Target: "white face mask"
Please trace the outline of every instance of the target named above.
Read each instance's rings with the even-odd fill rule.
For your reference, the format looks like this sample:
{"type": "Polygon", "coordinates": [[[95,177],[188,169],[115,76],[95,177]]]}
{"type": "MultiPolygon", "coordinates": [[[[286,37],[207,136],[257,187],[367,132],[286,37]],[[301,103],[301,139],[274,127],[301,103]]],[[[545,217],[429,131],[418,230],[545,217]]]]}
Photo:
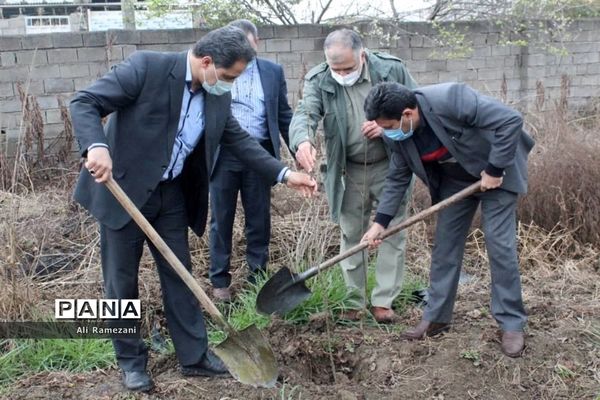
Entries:
{"type": "Polygon", "coordinates": [[[351,86],[355,84],[358,80],[360,77],[362,70],[362,65],[358,69],[344,76],[341,75],[331,70],[331,74],[335,81],[341,85],[344,86],[351,86]]]}
{"type": "Polygon", "coordinates": [[[210,94],[217,95],[215,96],[220,96],[231,91],[233,84],[232,82],[226,82],[219,79],[217,74],[216,67],[213,62],[213,67],[215,75],[217,80],[213,85],[209,84],[206,80],[206,72],[204,72],[204,81],[202,84],[203,88],[210,94]]]}

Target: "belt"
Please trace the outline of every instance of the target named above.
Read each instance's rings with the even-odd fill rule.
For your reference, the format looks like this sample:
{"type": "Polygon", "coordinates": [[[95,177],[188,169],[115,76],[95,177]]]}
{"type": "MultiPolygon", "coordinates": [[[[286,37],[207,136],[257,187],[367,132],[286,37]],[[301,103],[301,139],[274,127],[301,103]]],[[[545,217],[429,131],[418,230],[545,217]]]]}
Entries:
{"type": "Polygon", "coordinates": [[[159,182],[159,186],[171,184],[178,183],[181,179],[181,173],[172,179],[168,179],[162,180],[159,182]]]}
{"type": "Polygon", "coordinates": [[[355,161],[348,159],[347,160],[348,163],[359,165],[371,165],[379,163],[385,160],[387,160],[387,156],[383,158],[378,160],[372,161],[355,161]]]}

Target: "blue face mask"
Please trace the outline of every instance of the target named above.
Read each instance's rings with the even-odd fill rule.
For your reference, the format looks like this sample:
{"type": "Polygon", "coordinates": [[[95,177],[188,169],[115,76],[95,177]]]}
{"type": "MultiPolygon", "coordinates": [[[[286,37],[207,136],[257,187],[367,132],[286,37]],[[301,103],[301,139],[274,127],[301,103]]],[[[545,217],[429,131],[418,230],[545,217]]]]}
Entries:
{"type": "Polygon", "coordinates": [[[202,85],[206,92],[213,95],[220,96],[231,91],[233,83],[223,81],[218,79],[218,77],[214,63],[213,62],[213,67],[217,80],[215,84],[211,84],[207,83],[206,78],[206,72],[204,76],[205,77],[204,81],[202,85]]]}
{"type": "Polygon", "coordinates": [[[402,129],[402,118],[401,116],[400,124],[399,128],[395,129],[384,129],[384,135],[393,140],[398,141],[402,141],[407,139],[412,136],[414,132],[413,130],[413,126],[412,119],[410,121],[410,128],[408,132],[404,132],[402,129]]]}

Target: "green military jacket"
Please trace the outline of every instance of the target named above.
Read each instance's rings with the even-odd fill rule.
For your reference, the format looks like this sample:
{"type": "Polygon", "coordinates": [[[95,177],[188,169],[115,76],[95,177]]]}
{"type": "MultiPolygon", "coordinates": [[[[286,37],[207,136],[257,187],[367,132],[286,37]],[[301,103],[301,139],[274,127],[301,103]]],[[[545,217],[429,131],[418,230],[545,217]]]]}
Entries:
{"type": "MultiPolygon", "coordinates": [[[[315,146],[318,121],[323,120],[323,127],[327,164],[320,167],[324,176],[324,182],[332,220],[337,223],[339,218],[345,187],[344,179],[346,164],[347,119],[346,110],[346,102],[342,86],[333,79],[328,64],[323,62],[310,70],[305,77],[303,96],[296,109],[290,125],[290,147],[295,153],[300,143],[308,140],[315,146]]],[[[385,53],[373,52],[366,50],[366,57],[372,85],[386,81],[397,82],[411,88],[416,88],[416,83],[400,59],[385,53]]]]}

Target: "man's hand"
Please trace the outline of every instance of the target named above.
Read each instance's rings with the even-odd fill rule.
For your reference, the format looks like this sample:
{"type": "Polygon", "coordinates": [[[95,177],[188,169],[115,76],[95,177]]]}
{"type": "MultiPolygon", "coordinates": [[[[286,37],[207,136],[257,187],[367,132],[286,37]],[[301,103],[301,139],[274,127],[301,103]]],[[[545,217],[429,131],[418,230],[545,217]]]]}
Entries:
{"type": "Polygon", "coordinates": [[[297,151],[295,156],[297,161],[303,169],[309,173],[311,173],[314,167],[316,158],[316,150],[309,141],[306,141],[301,143],[298,147],[298,151],[297,151]]]}
{"type": "Polygon", "coordinates": [[[311,197],[317,193],[317,182],[313,178],[306,174],[298,172],[289,171],[287,175],[286,185],[291,188],[301,193],[305,197],[311,197]]]}
{"type": "Polygon", "coordinates": [[[379,246],[382,242],[382,240],[378,239],[379,235],[386,229],[378,223],[373,223],[373,224],[362,237],[361,242],[368,242],[369,249],[373,249],[379,246]]]}
{"type": "Polygon", "coordinates": [[[112,160],[109,151],[106,147],[94,147],[88,151],[85,166],[93,177],[97,183],[105,183],[112,175],[112,160]]]}
{"type": "Polygon", "coordinates": [[[379,127],[375,121],[367,121],[362,124],[361,130],[362,134],[369,139],[374,139],[382,136],[383,134],[383,128],[379,127]]]}
{"type": "Polygon", "coordinates": [[[481,174],[482,179],[481,180],[481,191],[483,192],[487,190],[494,189],[500,186],[502,186],[501,185],[503,181],[503,177],[493,177],[489,175],[484,171],[482,171],[481,174]]]}

